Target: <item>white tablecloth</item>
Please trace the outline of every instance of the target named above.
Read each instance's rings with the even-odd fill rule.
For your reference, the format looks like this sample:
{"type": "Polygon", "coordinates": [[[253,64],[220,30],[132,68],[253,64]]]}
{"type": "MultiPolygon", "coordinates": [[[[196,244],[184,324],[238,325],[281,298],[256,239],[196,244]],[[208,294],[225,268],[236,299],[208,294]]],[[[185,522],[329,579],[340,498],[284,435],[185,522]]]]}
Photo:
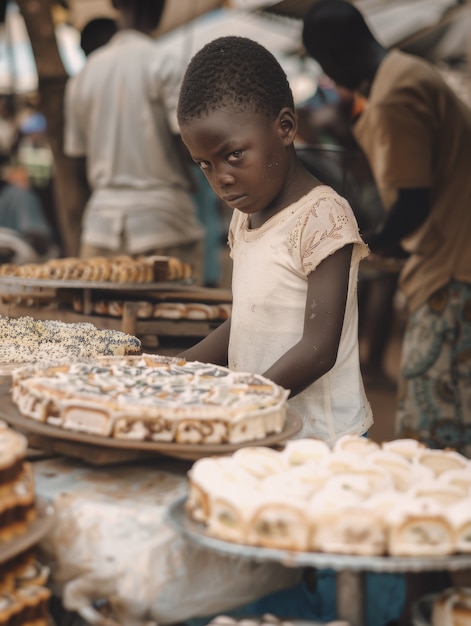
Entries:
{"type": "Polygon", "coordinates": [[[189,463],[157,457],[152,462],[95,468],[73,460],[61,458],[34,462],[37,495],[53,502],[56,510],[56,524],[40,545],[43,557],[51,568],[52,583],[62,595],[65,609],[80,611],[83,616],[95,600],[106,599],[110,602],[116,621],[125,626],[139,626],[153,622],[168,624],[195,617],[220,613],[245,604],[268,593],[294,585],[300,580],[301,570],[289,569],[275,563],[259,563],[217,554],[193,544],[176,532],[166,519],[166,510],[174,500],[186,494],[189,463]]]}

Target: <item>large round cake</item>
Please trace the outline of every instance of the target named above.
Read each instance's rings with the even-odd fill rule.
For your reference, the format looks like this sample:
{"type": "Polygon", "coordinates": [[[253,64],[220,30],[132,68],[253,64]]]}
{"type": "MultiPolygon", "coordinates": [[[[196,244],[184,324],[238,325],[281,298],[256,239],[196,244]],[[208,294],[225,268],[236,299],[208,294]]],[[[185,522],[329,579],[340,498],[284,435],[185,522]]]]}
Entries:
{"type": "Polygon", "coordinates": [[[288,392],[263,376],[231,371],[224,367],[176,358],[145,354],[137,357],[106,358],[68,363],[40,363],[14,371],[12,385],[12,398],[23,415],[58,427],[90,434],[126,439],[197,444],[237,443],[261,439],[272,433],[282,432],[285,423],[288,392]]]}

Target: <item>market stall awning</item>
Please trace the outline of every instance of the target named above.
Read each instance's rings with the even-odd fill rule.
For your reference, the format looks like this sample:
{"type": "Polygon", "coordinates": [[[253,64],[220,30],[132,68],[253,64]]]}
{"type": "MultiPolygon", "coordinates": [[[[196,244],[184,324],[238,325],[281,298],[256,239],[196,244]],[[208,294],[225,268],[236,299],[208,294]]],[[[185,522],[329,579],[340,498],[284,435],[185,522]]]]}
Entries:
{"type": "MultiPolygon", "coordinates": [[[[421,31],[437,24],[448,11],[460,4],[457,0],[353,0],[354,4],[360,9],[365,16],[372,30],[380,41],[386,46],[395,45],[399,42],[421,31]]],[[[315,0],[282,0],[278,2],[267,0],[232,0],[234,6],[256,8],[283,16],[293,18],[302,19],[315,0]]]]}
{"type": "MultiPolygon", "coordinates": [[[[217,8],[221,7],[225,4],[224,0],[167,0],[161,24],[158,33],[166,32],[182,24],[186,23],[207,12],[217,8]]],[[[111,0],[68,0],[67,4],[69,7],[72,25],[79,30],[91,19],[98,17],[115,17],[116,13],[112,7],[111,0]]]]}

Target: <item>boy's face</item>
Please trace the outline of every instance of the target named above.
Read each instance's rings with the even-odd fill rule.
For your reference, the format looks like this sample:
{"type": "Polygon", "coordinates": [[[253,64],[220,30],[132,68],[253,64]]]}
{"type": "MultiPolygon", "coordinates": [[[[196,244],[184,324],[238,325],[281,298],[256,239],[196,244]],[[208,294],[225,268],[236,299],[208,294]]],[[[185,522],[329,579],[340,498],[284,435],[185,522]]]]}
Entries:
{"type": "Polygon", "coordinates": [[[290,162],[288,146],[292,144],[291,127],[293,120],[288,109],[282,111],[276,119],[249,110],[241,111],[226,106],[204,116],[193,120],[181,126],[181,136],[193,159],[202,169],[215,193],[231,208],[236,208],[245,213],[251,214],[270,209],[280,197],[287,178],[290,162]]]}

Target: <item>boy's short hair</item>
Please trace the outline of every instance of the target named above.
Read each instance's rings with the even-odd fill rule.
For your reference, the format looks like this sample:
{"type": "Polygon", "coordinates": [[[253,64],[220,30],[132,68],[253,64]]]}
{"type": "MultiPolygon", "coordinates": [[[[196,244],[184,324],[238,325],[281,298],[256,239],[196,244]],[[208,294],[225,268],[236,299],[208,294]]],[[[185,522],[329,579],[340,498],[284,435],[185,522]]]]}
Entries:
{"type": "Polygon", "coordinates": [[[283,107],[288,107],[294,110],[293,96],[286,74],[272,53],[253,40],[238,36],[226,36],[214,40],[206,45],[193,56],[186,70],[180,92],[177,114],[179,123],[183,124],[226,106],[248,109],[258,113],[263,113],[270,117],[276,117],[283,107]]]}

